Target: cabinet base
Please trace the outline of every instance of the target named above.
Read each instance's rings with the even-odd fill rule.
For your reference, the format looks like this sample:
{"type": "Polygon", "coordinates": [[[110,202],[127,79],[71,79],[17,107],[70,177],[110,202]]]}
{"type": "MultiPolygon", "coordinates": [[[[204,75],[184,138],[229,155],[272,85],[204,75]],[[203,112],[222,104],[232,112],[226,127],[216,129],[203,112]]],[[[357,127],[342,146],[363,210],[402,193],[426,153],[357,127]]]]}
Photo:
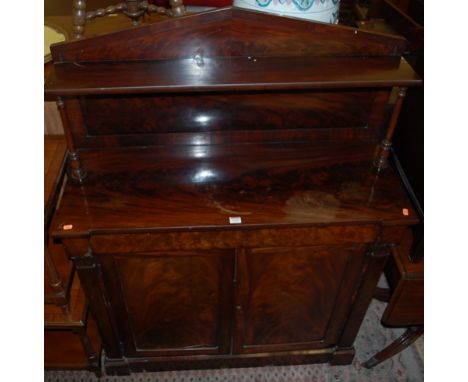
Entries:
{"type": "Polygon", "coordinates": [[[293,365],[319,363],[350,364],[354,356],[354,348],[339,349],[330,348],[328,349],[271,353],[267,353],[236,355],[163,357],[141,358],[105,359],[105,367],[107,375],[123,375],[135,372],[147,371],[148,372],[178,370],[211,369],[220,368],[253,367],[279,365],[293,365]]]}
{"type": "Polygon", "coordinates": [[[340,348],[336,350],[330,362],[331,365],[344,365],[351,364],[352,361],[354,357],[355,353],[354,347],[348,347],[346,348],[340,348]]]}

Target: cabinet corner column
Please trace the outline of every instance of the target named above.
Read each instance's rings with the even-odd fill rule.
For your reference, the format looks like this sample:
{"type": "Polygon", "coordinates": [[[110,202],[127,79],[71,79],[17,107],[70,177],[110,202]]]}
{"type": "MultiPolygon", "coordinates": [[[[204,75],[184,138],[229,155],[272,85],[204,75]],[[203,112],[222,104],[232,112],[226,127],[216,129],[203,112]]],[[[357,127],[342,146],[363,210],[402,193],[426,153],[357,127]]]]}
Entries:
{"type": "Polygon", "coordinates": [[[83,289],[89,305],[90,311],[92,313],[99,331],[102,343],[104,347],[107,357],[114,359],[119,359],[123,360],[122,347],[109,301],[107,290],[104,285],[101,265],[98,258],[93,255],[92,251],[88,246],[87,239],[68,239],[63,241],[68,256],[73,261],[80,280],[80,284],[83,289]]]}
{"type": "Polygon", "coordinates": [[[352,347],[370,303],[373,297],[374,292],[384,268],[390,254],[390,247],[386,245],[372,246],[368,251],[366,257],[366,263],[364,271],[362,275],[357,295],[358,297],[354,302],[350,312],[348,321],[345,326],[340,338],[335,355],[336,359],[332,359],[331,364],[342,364],[340,358],[346,358],[350,362],[349,357],[352,357],[352,347]]]}

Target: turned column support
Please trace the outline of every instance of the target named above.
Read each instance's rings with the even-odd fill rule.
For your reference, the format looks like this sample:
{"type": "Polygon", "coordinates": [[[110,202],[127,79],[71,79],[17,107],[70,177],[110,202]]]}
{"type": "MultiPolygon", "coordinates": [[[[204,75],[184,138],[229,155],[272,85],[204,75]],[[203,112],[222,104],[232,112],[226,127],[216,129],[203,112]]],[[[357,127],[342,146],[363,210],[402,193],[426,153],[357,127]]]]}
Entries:
{"type": "MultiPolygon", "coordinates": [[[[90,313],[92,313],[99,331],[102,343],[105,349],[107,358],[122,360],[122,347],[118,334],[115,321],[109,300],[108,293],[103,281],[101,267],[99,259],[94,256],[89,246],[88,239],[84,238],[68,239],[63,241],[67,254],[74,264],[89,305],[90,313]]],[[[91,349],[88,349],[89,360],[94,362],[91,349]]]]}
{"type": "Polygon", "coordinates": [[[377,151],[374,160],[374,166],[377,172],[380,172],[388,166],[388,157],[389,157],[392,144],[392,138],[395,131],[397,125],[398,119],[405,96],[407,91],[407,87],[398,87],[398,95],[391,116],[388,128],[387,129],[385,137],[381,142],[377,149],[377,151]]]}
{"type": "Polygon", "coordinates": [[[57,100],[57,106],[60,113],[61,119],[63,126],[68,149],[69,153],[68,158],[67,168],[69,177],[74,181],[81,183],[83,182],[87,175],[81,163],[79,155],[75,148],[73,138],[70,131],[68,117],[65,108],[65,104],[62,98],[60,96],[57,100]]]}

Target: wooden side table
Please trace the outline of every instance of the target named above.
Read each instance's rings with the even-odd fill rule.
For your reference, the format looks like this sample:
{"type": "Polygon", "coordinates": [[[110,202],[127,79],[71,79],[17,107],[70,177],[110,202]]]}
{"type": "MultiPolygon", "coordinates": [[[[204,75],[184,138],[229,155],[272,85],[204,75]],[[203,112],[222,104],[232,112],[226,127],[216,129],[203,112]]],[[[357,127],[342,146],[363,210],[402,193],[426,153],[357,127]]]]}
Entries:
{"type": "Polygon", "coordinates": [[[382,323],[384,326],[397,327],[406,327],[407,329],[398,339],[376,354],[363,364],[364,367],[369,368],[373,367],[395,355],[405,349],[415,341],[423,334],[424,320],[424,275],[423,271],[424,261],[422,260],[415,262],[410,261],[406,251],[403,251],[398,248],[394,248],[390,259],[385,271],[390,287],[390,289],[377,288],[376,292],[374,297],[382,301],[388,301],[388,305],[382,317],[382,323]]]}
{"type": "Polygon", "coordinates": [[[44,227],[45,236],[44,257],[45,263],[44,292],[44,302],[55,304],[62,307],[66,311],[68,302],[70,286],[73,278],[73,270],[72,263],[66,259],[66,257],[61,246],[53,244],[48,235],[48,229],[52,215],[53,215],[65,177],[66,151],[66,143],[63,136],[45,136],[44,147],[44,227]]]}
{"type": "Polygon", "coordinates": [[[75,278],[70,295],[68,312],[64,312],[58,307],[52,304],[45,304],[44,311],[44,359],[45,369],[85,369],[94,372],[97,376],[101,376],[101,345],[96,325],[89,311],[85,296],[78,279],[79,278],[75,278]]]}
{"type": "Polygon", "coordinates": [[[44,163],[45,221],[46,243],[45,247],[44,308],[44,341],[45,369],[87,369],[100,375],[100,341],[96,326],[90,314],[84,294],[77,277],[73,277],[74,272],[73,263],[67,259],[62,247],[53,243],[47,235],[50,219],[60,198],[60,191],[65,180],[66,146],[64,136],[45,136],[44,143],[44,163]]]}

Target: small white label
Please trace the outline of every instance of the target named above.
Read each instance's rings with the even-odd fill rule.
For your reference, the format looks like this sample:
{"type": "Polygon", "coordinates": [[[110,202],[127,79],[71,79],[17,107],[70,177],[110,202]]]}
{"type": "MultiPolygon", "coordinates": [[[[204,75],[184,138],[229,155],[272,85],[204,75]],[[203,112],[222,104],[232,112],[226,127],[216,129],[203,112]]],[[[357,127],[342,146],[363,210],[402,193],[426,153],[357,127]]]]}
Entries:
{"type": "Polygon", "coordinates": [[[241,224],[242,222],[242,221],[241,217],[229,217],[229,220],[230,224],[241,224]]]}

